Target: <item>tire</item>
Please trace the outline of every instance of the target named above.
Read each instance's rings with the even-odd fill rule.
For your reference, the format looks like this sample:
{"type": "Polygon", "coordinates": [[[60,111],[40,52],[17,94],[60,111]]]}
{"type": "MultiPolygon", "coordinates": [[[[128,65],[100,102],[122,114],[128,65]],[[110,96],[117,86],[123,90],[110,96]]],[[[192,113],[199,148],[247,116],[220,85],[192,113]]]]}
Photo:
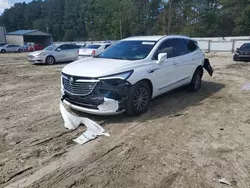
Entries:
{"type": "Polygon", "coordinates": [[[20,49],[19,48],[18,53],[22,53],[23,51],[24,50],[20,49]]]}
{"type": "Polygon", "coordinates": [[[45,61],[47,63],[45,64],[51,65],[55,63],[55,58],[52,56],[48,56],[45,61]]]}
{"type": "Polygon", "coordinates": [[[2,53],[6,53],[6,50],[2,49],[1,52],[2,53]]]}
{"type": "Polygon", "coordinates": [[[189,86],[189,91],[193,92],[197,92],[201,87],[202,73],[202,71],[198,69],[197,69],[194,74],[191,82],[189,86]]]}
{"type": "Polygon", "coordinates": [[[143,81],[141,81],[132,86],[129,92],[129,95],[126,104],[126,109],[125,107],[126,113],[127,115],[132,116],[138,116],[146,112],[148,109],[149,104],[151,100],[151,89],[147,82],[143,81]]]}
{"type": "Polygon", "coordinates": [[[238,59],[234,54],[233,59],[233,61],[238,61],[238,59]]]}

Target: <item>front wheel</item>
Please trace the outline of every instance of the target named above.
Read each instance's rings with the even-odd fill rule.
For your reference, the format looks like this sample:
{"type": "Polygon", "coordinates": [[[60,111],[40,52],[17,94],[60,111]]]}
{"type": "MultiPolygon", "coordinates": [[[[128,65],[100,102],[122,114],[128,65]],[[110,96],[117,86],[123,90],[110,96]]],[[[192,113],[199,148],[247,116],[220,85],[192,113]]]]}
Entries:
{"type": "Polygon", "coordinates": [[[148,108],[149,104],[151,100],[151,89],[147,83],[143,81],[136,83],[131,89],[129,92],[129,95],[126,106],[126,113],[130,116],[137,116],[142,114],[146,112],[148,108]]]}
{"type": "Polygon", "coordinates": [[[236,55],[233,56],[233,61],[238,61],[238,59],[236,55]]]}
{"type": "Polygon", "coordinates": [[[46,64],[51,65],[55,63],[55,58],[52,56],[48,56],[46,59],[46,64]]]}
{"type": "Polygon", "coordinates": [[[21,49],[19,49],[18,52],[21,53],[24,51],[21,49]]]}
{"type": "Polygon", "coordinates": [[[196,70],[194,74],[191,82],[189,86],[189,90],[193,92],[194,92],[198,91],[201,87],[202,73],[202,71],[198,70],[196,70]]]}
{"type": "Polygon", "coordinates": [[[1,52],[2,53],[6,53],[6,50],[2,49],[1,52]]]}

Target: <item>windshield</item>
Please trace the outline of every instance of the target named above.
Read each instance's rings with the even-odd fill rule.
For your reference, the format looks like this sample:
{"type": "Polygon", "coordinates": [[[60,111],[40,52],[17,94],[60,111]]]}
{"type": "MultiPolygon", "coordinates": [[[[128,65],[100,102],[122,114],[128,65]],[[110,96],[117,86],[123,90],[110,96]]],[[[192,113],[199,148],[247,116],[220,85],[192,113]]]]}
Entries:
{"type": "Polygon", "coordinates": [[[241,48],[242,49],[250,49],[250,43],[246,43],[242,45],[241,48]]]}
{"type": "Polygon", "coordinates": [[[86,47],[84,48],[93,49],[97,49],[102,45],[89,45],[86,47]]]}
{"type": "Polygon", "coordinates": [[[138,60],[146,58],[153,48],[156,42],[154,41],[121,41],[111,46],[105,51],[100,54],[101,55],[95,56],[98,58],[102,58],[119,59],[134,60],[138,60]]]}
{"type": "Polygon", "coordinates": [[[45,50],[52,51],[56,49],[58,47],[55,45],[51,45],[43,49],[45,50]]]}

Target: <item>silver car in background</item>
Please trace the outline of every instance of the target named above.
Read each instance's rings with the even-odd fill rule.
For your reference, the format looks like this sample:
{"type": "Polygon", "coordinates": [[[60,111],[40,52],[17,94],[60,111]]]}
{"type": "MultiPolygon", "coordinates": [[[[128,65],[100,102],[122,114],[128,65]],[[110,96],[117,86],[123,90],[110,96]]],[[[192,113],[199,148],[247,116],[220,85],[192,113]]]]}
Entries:
{"type": "Polygon", "coordinates": [[[22,46],[18,45],[10,44],[6,44],[2,46],[0,46],[0,51],[1,53],[12,52],[19,52],[20,53],[24,51],[22,46]]]}
{"type": "Polygon", "coordinates": [[[85,47],[81,48],[79,51],[79,58],[84,57],[89,57],[93,56],[98,55],[111,45],[111,43],[92,43],[94,44],[90,44],[85,47]]]}
{"type": "Polygon", "coordinates": [[[49,64],[49,65],[59,62],[74,61],[78,59],[79,47],[78,45],[72,44],[62,44],[60,45],[51,45],[45,48],[44,50],[40,51],[33,52],[28,55],[28,61],[35,64],[41,63],[44,64],[49,64]]]}

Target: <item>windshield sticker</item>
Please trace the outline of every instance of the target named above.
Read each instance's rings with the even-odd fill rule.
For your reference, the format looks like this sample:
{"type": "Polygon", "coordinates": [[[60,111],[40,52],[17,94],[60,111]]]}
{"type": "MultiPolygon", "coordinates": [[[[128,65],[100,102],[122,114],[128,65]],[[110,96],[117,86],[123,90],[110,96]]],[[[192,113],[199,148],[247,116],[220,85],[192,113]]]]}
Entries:
{"type": "Polygon", "coordinates": [[[143,45],[154,45],[156,43],[154,42],[142,42],[143,45]]]}

